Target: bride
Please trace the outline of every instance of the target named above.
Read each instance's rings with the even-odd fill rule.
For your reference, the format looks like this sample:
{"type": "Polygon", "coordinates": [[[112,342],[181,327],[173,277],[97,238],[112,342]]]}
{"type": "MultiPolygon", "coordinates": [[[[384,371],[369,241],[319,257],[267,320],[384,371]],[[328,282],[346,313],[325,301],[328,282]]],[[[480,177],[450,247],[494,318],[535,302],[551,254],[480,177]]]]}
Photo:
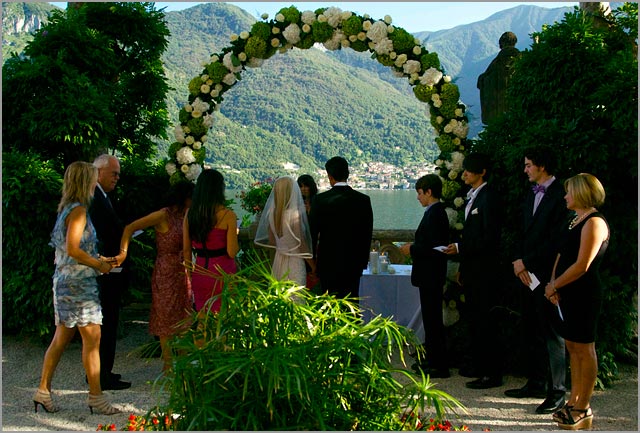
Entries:
{"type": "Polygon", "coordinates": [[[272,274],[276,279],[293,281],[302,286],[306,285],[306,274],[305,261],[310,265],[312,275],[315,271],[315,264],[312,252],[310,230],[303,198],[298,183],[291,177],[285,176],[277,179],[266,204],[259,222],[254,242],[258,245],[275,249],[275,256],[272,266],[272,274]]]}

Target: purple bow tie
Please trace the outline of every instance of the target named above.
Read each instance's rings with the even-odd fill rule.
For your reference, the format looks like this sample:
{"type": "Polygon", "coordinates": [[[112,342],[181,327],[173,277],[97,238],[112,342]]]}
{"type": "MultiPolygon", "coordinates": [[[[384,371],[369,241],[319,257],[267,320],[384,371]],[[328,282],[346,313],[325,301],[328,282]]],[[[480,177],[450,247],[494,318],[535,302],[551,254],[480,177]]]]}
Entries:
{"type": "Polygon", "coordinates": [[[536,194],[540,192],[544,194],[545,193],[547,188],[545,186],[535,184],[537,185],[532,186],[532,191],[533,189],[534,194],[536,194]]]}

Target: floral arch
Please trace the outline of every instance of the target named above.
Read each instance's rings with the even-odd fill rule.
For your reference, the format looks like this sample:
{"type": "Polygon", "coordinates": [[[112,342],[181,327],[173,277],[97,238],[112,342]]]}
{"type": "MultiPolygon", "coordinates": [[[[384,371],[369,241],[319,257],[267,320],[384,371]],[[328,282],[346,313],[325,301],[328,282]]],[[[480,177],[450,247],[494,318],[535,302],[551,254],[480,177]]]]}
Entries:
{"type": "Polygon", "coordinates": [[[428,104],[431,123],[437,135],[436,142],[440,151],[436,171],[443,179],[443,195],[452,228],[460,230],[463,225],[458,221],[465,200],[458,195],[462,185],[461,174],[469,127],[464,104],[459,101],[459,89],[443,71],[437,54],[428,52],[418,39],[402,28],[393,26],[391,17],[387,15],[382,19],[373,19],[366,14],[362,16],[333,7],[301,12],[294,5],[280,10],[271,21],[266,14],[247,31],[232,35],[230,45],[217,54],[212,55],[201,74],[190,80],[188,103],[179,112],[179,124],[175,129],[175,140],[168,152],[170,159],[165,166],[172,183],[186,179],[194,181],[202,170],[206,152],[207,133],[213,125],[213,112],[219,109],[224,93],[241,79],[241,73],[248,67],[260,67],[264,60],[293,48],[308,49],[320,43],[328,50],[351,48],[359,52],[369,51],[378,62],[391,68],[396,77],[407,77],[417,99],[428,104]]]}

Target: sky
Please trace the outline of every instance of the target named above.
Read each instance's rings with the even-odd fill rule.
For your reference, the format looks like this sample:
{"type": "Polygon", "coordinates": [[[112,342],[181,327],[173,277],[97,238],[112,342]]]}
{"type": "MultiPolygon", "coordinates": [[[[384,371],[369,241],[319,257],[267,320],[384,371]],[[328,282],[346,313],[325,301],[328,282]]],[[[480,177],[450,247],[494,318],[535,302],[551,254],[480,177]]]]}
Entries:
{"type": "MultiPolygon", "coordinates": [[[[456,26],[484,20],[496,12],[526,4],[548,8],[569,7],[578,6],[578,2],[432,2],[428,1],[400,2],[301,2],[297,1],[289,2],[258,2],[244,1],[236,2],[232,1],[227,3],[233,4],[245,10],[259,19],[262,13],[268,13],[271,20],[281,8],[295,5],[300,11],[313,10],[322,7],[334,6],[346,11],[350,11],[360,14],[368,13],[374,19],[382,19],[386,15],[391,15],[394,24],[410,32],[434,31],[452,28],[456,26]]],[[[156,2],[157,9],[166,7],[165,11],[178,11],[204,2],[177,2],[156,2]]]]}

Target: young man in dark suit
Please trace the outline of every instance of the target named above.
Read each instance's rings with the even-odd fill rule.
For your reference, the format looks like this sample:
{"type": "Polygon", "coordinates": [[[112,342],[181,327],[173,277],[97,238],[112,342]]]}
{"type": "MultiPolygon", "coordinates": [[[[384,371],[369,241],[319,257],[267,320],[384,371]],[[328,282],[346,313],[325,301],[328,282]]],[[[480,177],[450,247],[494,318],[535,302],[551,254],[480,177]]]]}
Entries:
{"type": "MultiPolygon", "coordinates": [[[[121,298],[122,294],[126,288],[128,276],[126,270],[126,261],[120,273],[111,272],[97,277],[103,317],[100,344],[101,386],[102,390],[116,390],[129,388],[131,383],[120,380],[121,375],[112,373],[114,364],[121,298]]],[[[95,159],[94,164],[98,169],[98,183],[96,187],[93,200],[89,210],[91,220],[97,232],[99,253],[106,257],[116,257],[120,251],[120,241],[124,229],[124,225],[116,213],[107,194],[115,189],[120,176],[120,162],[114,155],[102,154],[95,159]]]]}
{"type": "Polygon", "coordinates": [[[317,271],[322,291],[335,294],[340,297],[358,297],[360,278],[368,263],[373,225],[373,213],[369,196],[352,189],[347,183],[349,173],[348,162],[343,157],[333,157],[326,162],[325,167],[332,189],[316,195],[311,207],[309,218],[314,253],[317,261],[317,271]]]}
{"type": "Polygon", "coordinates": [[[522,290],[522,315],[528,352],[526,358],[528,362],[527,382],[523,387],[505,391],[505,395],[516,398],[535,397],[546,399],[536,409],[536,413],[552,413],[564,406],[566,367],[565,344],[551,324],[558,315],[557,308],[545,299],[544,286],[550,279],[556,253],[555,244],[570,217],[564,198],[565,193],[562,183],[555,178],[556,159],[551,148],[541,146],[524,150],[524,171],[533,186],[527,194],[522,206],[523,222],[519,245],[512,262],[514,274],[518,279],[518,285],[522,290]],[[539,280],[540,284],[531,290],[531,273],[539,280]]]}
{"type": "Polygon", "coordinates": [[[497,340],[499,332],[495,325],[496,321],[493,316],[493,310],[497,303],[497,298],[500,281],[499,250],[502,226],[501,222],[502,204],[499,196],[486,181],[490,168],[490,160],[485,154],[473,153],[465,157],[463,164],[463,181],[472,188],[467,195],[467,204],[465,208],[465,219],[461,242],[450,244],[445,251],[446,254],[460,254],[459,282],[465,289],[465,295],[469,313],[470,334],[474,372],[477,379],[466,384],[467,388],[482,389],[502,386],[502,369],[500,351],[497,340]]]}
{"type": "Polygon", "coordinates": [[[450,378],[447,355],[445,332],[442,307],[447,268],[447,256],[434,248],[449,245],[449,222],[444,205],[440,200],[442,193],[442,182],[439,176],[430,174],[420,177],[415,185],[418,201],[426,209],[415,234],[414,242],[405,244],[400,247],[400,251],[405,255],[410,255],[412,259],[412,267],[411,280],[412,285],[419,288],[422,314],[425,336],[426,362],[415,365],[432,378],[450,378]]]}

